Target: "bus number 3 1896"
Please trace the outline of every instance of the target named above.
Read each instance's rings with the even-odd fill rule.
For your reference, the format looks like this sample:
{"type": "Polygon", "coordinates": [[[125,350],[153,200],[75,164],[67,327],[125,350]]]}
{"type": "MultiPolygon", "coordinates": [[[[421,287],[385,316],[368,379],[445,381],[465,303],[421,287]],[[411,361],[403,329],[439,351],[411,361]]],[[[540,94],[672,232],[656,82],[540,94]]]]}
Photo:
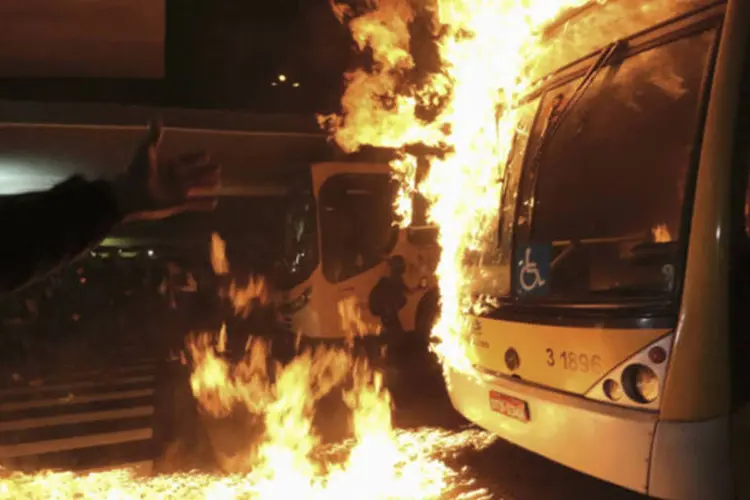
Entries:
{"type": "Polygon", "coordinates": [[[579,353],[571,351],[562,351],[556,352],[552,349],[546,348],[546,362],[549,367],[553,367],[557,365],[561,367],[565,370],[581,372],[585,373],[590,372],[596,373],[601,371],[601,359],[599,355],[594,355],[579,353]]]}

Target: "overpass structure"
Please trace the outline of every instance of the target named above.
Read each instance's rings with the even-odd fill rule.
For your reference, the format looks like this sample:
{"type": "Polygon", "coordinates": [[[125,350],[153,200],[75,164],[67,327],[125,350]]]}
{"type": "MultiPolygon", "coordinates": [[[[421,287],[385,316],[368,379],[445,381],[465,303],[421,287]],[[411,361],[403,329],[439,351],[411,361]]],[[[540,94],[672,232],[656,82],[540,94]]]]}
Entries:
{"type": "MultiPolygon", "coordinates": [[[[9,194],[48,188],[73,174],[82,174],[88,178],[111,177],[126,167],[150,119],[159,118],[164,124],[163,152],[168,155],[204,150],[209,152],[223,167],[223,195],[234,198],[240,197],[251,198],[280,195],[278,186],[290,168],[303,163],[331,160],[341,156],[317,125],[313,115],[260,115],[241,112],[126,106],[107,104],[45,103],[0,101],[0,194],[9,194]]],[[[140,224],[118,228],[115,241],[124,245],[150,244],[159,240],[203,241],[205,236],[197,234],[187,238],[188,229],[206,228],[212,224],[204,216],[195,216],[202,219],[198,222],[186,216],[174,221],[140,224]]],[[[242,201],[221,202],[223,210],[218,210],[215,219],[237,218],[238,214],[226,213],[241,210],[242,201]]],[[[239,217],[240,221],[256,215],[249,212],[239,217]]]]}
{"type": "Polygon", "coordinates": [[[0,101],[0,194],[43,188],[74,173],[80,173],[90,177],[111,176],[125,168],[150,119],[159,118],[164,124],[163,152],[172,155],[199,150],[208,151],[223,165],[225,186],[231,189],[252,186],[284,175],[284,166],[304,162],[331,160],[339,155],[320,129],[312,115],[259,115],[230,111],[215,111],[94,104],[45,103],[0,101]]]}

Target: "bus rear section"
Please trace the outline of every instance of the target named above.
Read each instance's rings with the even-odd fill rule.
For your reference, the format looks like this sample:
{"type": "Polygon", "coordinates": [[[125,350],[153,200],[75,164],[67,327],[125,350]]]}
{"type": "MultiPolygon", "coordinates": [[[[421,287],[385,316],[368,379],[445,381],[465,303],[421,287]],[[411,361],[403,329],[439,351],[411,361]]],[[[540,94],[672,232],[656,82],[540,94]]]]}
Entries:
{"type": "Polygon", "coordinates": [[[310,342],[337,342],[347,339],[351,334],[369,336],[383,329],[383,321],[374,298],[376,287],[391,276],[395,256],[403,267],[402,281],[405,286],[398,314],[398,329],[411,333],[420,322],[430,323],[418,317],[434,313],[424,305],[434,294],[424,296],[435,287],[434,270],[438,255],[435,232],[422,228],[399,229],[393,211],[397,185],[392,179],[389,166],[384,163],[333,162],[310,165],[307,172],[299,174],[307,178],[290,198],[286,226],[282,288],[285,296],[283,311],[290,333],[310,342]],[[363,321],[358,325],[351,323],[356,317],[363,321]]]}
{"type": "Polygon", "coordinates": [[[476,292],[494,297],[494,308],[475,318],[466,339],[474,373],[446,370],[452,404],[467,418],[511,442],[590,475],[659,498],[734,498],[737,480],[730,427],[728,334],[726,307],[728,241],[722,231],[730,205],[729,188],[735,167],[732,162],[734,121],[747,42],[747,17],[740,2],[706,5],[670,21],[637,32],[550,75],[545,86],[524,102],[519,133],[506,172],[497,243],[484,257],[476,292]]]}

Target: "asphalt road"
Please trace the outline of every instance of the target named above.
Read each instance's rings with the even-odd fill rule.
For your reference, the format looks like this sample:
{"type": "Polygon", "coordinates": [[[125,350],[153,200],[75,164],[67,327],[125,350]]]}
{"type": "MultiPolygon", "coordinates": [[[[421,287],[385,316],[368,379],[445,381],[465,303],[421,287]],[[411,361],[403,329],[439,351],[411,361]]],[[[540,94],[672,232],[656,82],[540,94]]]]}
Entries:
{"type": "Polygon", "coordinates": [[[158,360],[135,349],[119,346],[84,360],[72,359],[54,364],[48,363],[42,370],[28,370],[22,367],[0,370],[4,374],[0,388],[0,465],[13,470],[31,471],[50,468],[83,471],[96,470],[104,467],[128,465],[143,473],[151,470],[159,436],[155,434],[156,404],[160,373],[158,360]]]}
{"type": "MultiPolygon", "coordinates": [[[[86,470],[136,463],[145,471],[164,472],[199,470],[215,472],[218,468],[214,446],[222,440],[216,435],[225,432],[224,441],[238,440],[239,435],[224,423],[216,425],[198,414],[187,381],[187,369],[157,353],[130,346],[105,343],[99,351],[77,356],[66,355],[64,363],[45,367],[42,385],[29,385],[29,377],[13,381],[6,369],[0,389],[0,463],[26,469],[52,467],[86,470]]],[[[457,451],[450,465],[489,490],[493,498],[508,500],[540,500],[584,498],[626,500],[644,497],[584,475],[500,440],[479,451],[469,448],[457,451]]],[[[458,432],[471,425],[453,410],[440,380],[412,361],[390,381],[395,404],[394,424],[401,429],[440,428],[458,432]]],[[[346,421],[334,404],[320,410],[317,423],[327,440],[336,440],[346,421]]]]}
{"type": "MultiPolygon", "coordinates": [[[[506,500],[557,500],[586,499],[627,500],[645,499],[646,497],[585,475],[499,439],[488,447],[480,450],[468,449],[458,455],[458,465],[467,467],[465,473],[476,479],[479,485],[485,486],[492,494],[494,498],[506,500]]],[[[423,380],[411,388],[407,387],[395,390],[397,404],[396,423],[402,427],[413,428],[424,424],[451,429],[458,431],[470,424],[453,410],[443,387],[433,379],[429,382],[423,380]],[[420,387],[416,392],[413,387],[420,387]]]]}
{"type": "MultiPolygon", "coordinates": [[[[579,498],[617,500],[634,500],[646,497],[582,474],[501,440],[479,451],[472,448],[459,449],[449,463],[456,470],[462,470],[462,477],[475,480],[478,486],[486,488],[493,498],[507,500],[567,500],[579,498]]],[[[448,429],[457,433],[473,426],[453,410],[441,379],[423,368],[422,363],[409,363],[410,369],[400,370],[397,379],[390,384],[395,405],[394,424],[397,428],[414,430],[424,428],[448,429]]],[[[217,464],[207,458],[214,452],[210,443],[227,443],[236,442],[243,424],[218,424],[214,426],[194,414],[188,418],[193,401],[188,391],[177,389],[173,408],[181,408],[181,428],[175,430],[175,441],[167,451],[169,457],[160,464],[168,470],[215,469],[217,464]]],[[[317,427],[325,441],[334,441],[342,437],[339,431],[347,425],[335,394],[328,403],[324,401],[318,409],[317,427]]]]}

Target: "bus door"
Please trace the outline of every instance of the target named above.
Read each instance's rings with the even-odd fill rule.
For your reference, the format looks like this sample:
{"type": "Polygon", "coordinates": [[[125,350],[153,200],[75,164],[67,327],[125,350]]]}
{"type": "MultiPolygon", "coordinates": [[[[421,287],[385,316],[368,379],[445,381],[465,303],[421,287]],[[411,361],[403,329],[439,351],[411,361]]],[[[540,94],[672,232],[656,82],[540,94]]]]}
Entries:
{"type": "Polygon", "coordinates": [[[321,305],[320,315],[322,323],[328,329],[337,329],[337,332],[321,332],[326,336],[344,337],[348,334],[339,319],[339,305],[347,301],[354,301],[359,306],[363,320],[369,324],[377,324],[379,320],[370,309],[370,293],[381,279],[390,272],[386,260],[398,243],[399,230],[393,223],[393,202],[395,194],[395,184],[391,179],[387,165],[353,164],[338,164],[312,171],[316,185],[319,213],[321,267],[322,281],[315,286],[321,305]]]}

